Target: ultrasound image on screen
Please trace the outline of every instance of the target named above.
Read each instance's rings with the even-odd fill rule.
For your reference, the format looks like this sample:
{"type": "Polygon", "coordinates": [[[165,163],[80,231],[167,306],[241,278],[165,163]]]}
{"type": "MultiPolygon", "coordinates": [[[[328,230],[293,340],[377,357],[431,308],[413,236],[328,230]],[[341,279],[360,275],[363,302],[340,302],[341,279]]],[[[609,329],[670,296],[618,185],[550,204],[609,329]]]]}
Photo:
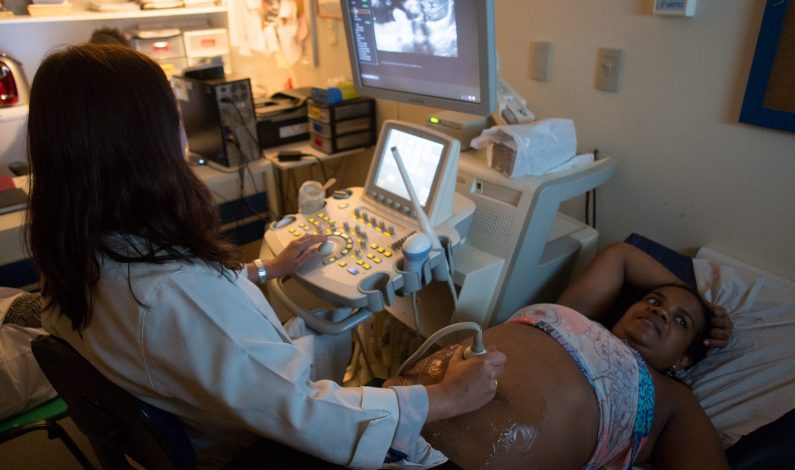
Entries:
{"type": "Polygon", "coordinates": [[[373,0],[372,5],[375,23],[374,28],[376,44],[378,51],[410,53],[454,58],[458,57],[457,31],[455,17],[455,0],[373,0]]]}
{"type": "Polygon", "coordinates": [[[433,188],[434,181],[444,148],[442,144],[396,129],[391,129],[385,143],[381,157],[381,163],[375,181],[376,186],[406,199],[411,200],[391,151],[392,146],[397,147],[405,167],[421,205],[425,206],[433,188]]]}

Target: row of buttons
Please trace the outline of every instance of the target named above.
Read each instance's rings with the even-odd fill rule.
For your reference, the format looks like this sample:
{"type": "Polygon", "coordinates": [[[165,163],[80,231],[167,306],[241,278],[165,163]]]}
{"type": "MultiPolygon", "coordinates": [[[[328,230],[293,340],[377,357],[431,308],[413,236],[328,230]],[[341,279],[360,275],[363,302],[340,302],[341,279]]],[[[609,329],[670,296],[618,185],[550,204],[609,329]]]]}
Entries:
{"type": "Polygon", "coordinates": [[[408,214],[411,212],[411,207],[403,205],[396,201],[394,201],[390,198],[384,196],[374,191],[370,193],[375,200],[388,206],[398,211],[408,214]]]}
{"type": "MultiPolygon", "coordinates": [[[[287,231],[296,237],[300,237],[304,235],[304,234],[300,229],[290,227],[287,231]]],[[[302,227],[306,233],[310,233],[310,230],[312,230],[311,234],[312,234],[316,235],[320,233],[316,230],[314,230],[310,227],[305,226],[301,225],[301,229],[302,227]]]]}
{"type": "MultiPolygon", "coordinates": [[[[373,266],[366,261],[351,254],[350,258],[355,260],[355,264],[366,270],[370,270],[373,266]]],[[[392,256],[392,252],[373,244],[374,245],[370,245],[386,258],[390,258],[392,256]]],[[[366,258],[376,264],[380,264],[383,260],[379,257],[372,253],[367,253],[366,258]]],[[[346,270],[352,275],[358,275],[359,270],[352,266],[346,270]]],[[[340,260],[337,265],[345,269],[348,265],[348,261],[344,260],[340,260]]],[[[331,257],[327,260],[332,263],[338,260],[334,257],[331,257]]],[[[347,250],[343,250],[343,254],[347,253],[347,250]]]]}
{"type": "Polygon", "coordinates": [[[391,237],[394,231],[394,227],[386,228],[384,223],[382,221],[379,225],[375,225],[371,222],[367,220],[363,217],[359,217],[355,214],[351,214],[351,217],[359,222],[364,223],[368,227],[373,228],[375,231],[383,233],[386,237],[391,237]]]}
{"type": "Polygon", "coordinates": [[[335,225],[335,220],[329,217],[329,216],[322,213],[318,213],[317,216],[318,219],[315,219],[315,217],[309,217],[308,220],[309,222],[315,224],[313,225],[317,225],[320,223],[320,219],[327,222],[331,225],[335,225]]]}

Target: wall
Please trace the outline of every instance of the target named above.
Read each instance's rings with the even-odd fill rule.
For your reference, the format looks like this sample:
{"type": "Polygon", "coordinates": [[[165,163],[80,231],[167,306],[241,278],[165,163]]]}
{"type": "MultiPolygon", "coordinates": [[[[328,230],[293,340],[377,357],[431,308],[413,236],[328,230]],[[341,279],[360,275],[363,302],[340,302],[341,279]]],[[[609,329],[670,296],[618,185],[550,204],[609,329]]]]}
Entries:
{"type": "MultiPolygon", "coordinates": [[[[786,277],[795,278],[795,177],[795,134],[748,126],[737,121],[765,1],[738,0],[699,0],[695,18],[652,16],[650,0],[611,0],[607,2],[584,2],[580,0],[495,0],[501,73],[525,98],[538,117],[566,117],[575,120],[581,145],[597,148],[619,161],[618,173],[598,191],[598,224],[602,244],[622,239],[634,230],[686,253],[705,245],[786,277]],[[596,54],[599,46],[626,50],[622,88],[618,94],[595,90],[596,54]],[[530,45],[533,40],[545,40],[553,43],[552,80],[548,83],[528,79],[530,45]]],[[[239,71],[250,75],[270,93],[278,90],[290,76],[297,87],[323,83],[330,78],[350,74],[344,35],[338,20],[318,19],[319,68],[298,65],[289,70],[278,69],[271,57],[236,58],[239,71]]],[[[379,103],[379,116],[420,121],[425,110],[414,106],[379,103]]]]}
{"type": "MultiPolygon", "coordinates": [[[[598,191],[597,222],[602,245],[625,238],[630,232],[638,232],[689,255],[705,245],[770,271],[795,280],[795,134],[740,124],[738,119],[765,2],[742,0],[700,0],[693,18],[656,16],[651,13],[652,0],[611,0],[607,2],[584,2],[580,0],[495,0],[500,73],[523,96],[538,117],[566,117],[575,120],[580,145],[598,149],[619,161],[616,175],[598,191]],[[594,87],[597,51],[602,46],[626,51],[621,92],[603,92],[594,87]],[[529,80],[531,42],[537,39],[553,43],[552,76],[550,83],[529,80]]],[[[333,20],[322,20],[318,29],[321,52],[317,77],[338,75],[341,65],[348,66],[343,33],[332,29],[333,20]]],[[[397,118],[421,123],[426,110],[420,107],[380,102],[378,118],[397,118]]]]}
{"type": "Polygon", "coordinates": [[[618,240],[635,231],[685,252],[704,245],[786,277],[795,279],[795,135],[737,123],[765,1],[739,0],[699,0],[695,18],[652,16],[650,0],[611,0],[607,2],[584,2],[580,0],[496,0],[497,35],[502,75],[522,94],[539,117],[565,117],[574,119],[580,143],[597,149],[619,160],[617,174],[598,191],[598,227],[604,243],[618,240]],[[618,94],[595,90],[596,55],[599,46],[626,50],[622,88],[618,94]],[[535,39],[553,42],[552,79],[547,83],[528,80],[530,45],[535,39]]]}

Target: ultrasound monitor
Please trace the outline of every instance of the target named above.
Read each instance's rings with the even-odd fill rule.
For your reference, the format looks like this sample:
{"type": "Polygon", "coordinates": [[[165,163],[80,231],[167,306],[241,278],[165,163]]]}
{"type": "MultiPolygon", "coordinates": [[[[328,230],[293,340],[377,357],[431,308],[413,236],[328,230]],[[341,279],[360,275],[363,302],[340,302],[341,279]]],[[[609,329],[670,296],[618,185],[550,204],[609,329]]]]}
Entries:
{"type": "Polygon", "coordinates": [[[420,203],[433,226],[447,219],[452,213],[452,202],[460,145],[457,140],[428,128],[397,121],[387,120],[383,124],[364,190],[365,198],[392,211],[407,217],[413,217],[413,207],[404,183],[391,151],[392,147],[397,147],[420,203]]]}
{"type": "Polygon", "coordinates": [[[355,87],[362,95],[484,116],[494,111],[496,99],[496,53],[494,27],[494,0],[341,0],[355,87]]]}

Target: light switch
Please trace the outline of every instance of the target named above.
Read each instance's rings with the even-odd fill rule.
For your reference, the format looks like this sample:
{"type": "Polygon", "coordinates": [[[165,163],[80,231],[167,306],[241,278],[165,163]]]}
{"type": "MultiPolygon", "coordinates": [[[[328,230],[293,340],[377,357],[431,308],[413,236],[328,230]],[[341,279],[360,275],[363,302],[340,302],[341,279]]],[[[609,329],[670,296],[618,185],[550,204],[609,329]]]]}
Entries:
{"type": "Polygon", "coordinates": [[[552,47],[551,43],[537,41],[532,43],[531,48],[531,61],[530,78],[539,81],[549,81],[551,78],[551,57],[552,47]]]}
{"type": "Polygon", "coordinates": [[[617,92],[620,90],[624,56],[624,51],[619,49],[600,48],[598,54],[596,77],[596,88],[604,91],[617,92]]]}

